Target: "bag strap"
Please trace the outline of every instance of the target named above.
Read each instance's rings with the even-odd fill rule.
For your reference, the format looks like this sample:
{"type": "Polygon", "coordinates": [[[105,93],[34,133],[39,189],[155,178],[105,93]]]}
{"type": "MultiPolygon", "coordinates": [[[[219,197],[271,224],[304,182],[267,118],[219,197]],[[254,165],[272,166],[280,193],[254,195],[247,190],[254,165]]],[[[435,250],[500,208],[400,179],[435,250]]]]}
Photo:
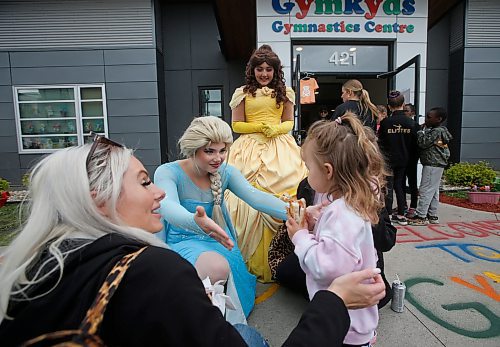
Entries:
{"type": "Polygon", "coordinates": [[[137,251],[126,255],[117,262],[107,276],[98,293],[93,303],[86,313],[86,315],[79,328],[83,334],[87,334],[92,335],[96,333],[102,321],[107,305],[111,299],[119,285],[130,265],[147,247],[147,245],[137,251]]]}

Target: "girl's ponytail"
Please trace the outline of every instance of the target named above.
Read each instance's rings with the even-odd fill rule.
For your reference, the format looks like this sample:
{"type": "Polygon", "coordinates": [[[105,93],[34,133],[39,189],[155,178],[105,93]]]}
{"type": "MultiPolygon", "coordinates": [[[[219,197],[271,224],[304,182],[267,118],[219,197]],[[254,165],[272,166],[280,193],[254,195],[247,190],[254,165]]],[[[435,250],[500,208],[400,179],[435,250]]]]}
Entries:
{"type": "Polygon", "coordinates": [[[362,107],[362,111],[366,113],[369,109],[371,112],[371,117],[372,121],[376,119],[376,115],[378,114],[378,110],[376,106],[372,103],[367,90],[363,89],[362,89],[360,97],[360,102],[362,107]]]}

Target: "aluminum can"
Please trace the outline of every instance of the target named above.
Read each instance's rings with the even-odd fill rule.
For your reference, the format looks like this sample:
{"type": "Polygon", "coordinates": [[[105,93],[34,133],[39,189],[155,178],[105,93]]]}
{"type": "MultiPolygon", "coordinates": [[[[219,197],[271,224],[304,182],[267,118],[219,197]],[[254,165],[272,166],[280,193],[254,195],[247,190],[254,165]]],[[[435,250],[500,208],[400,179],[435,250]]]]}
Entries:
{"type": "Polygon", "coordinates": [[[394,280],[392,283],[392,292],[393,294],[391,304],[391,309],[396,312],[400,313],[404,311],[404,300],[405,296],[406,288],[405,284],[399,280],[394,280]]]}

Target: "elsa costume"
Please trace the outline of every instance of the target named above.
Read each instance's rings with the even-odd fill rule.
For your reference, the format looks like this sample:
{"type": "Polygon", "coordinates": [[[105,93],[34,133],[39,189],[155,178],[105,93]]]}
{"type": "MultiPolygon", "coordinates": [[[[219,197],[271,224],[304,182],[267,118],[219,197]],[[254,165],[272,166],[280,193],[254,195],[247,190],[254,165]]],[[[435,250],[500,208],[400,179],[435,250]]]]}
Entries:
{"type": "MultiPolygon", "coordinates": [[[[164,229],[157,235],[167,243],[171,249],[194,265],[200,254],[209,251],[214,251],[225,257],[231,269],[227,284],[227,294],[231,299],[237,310],[226,310],[226,318],[231,324],[242,323],[246,324],[246,319],[253,308],[255,297],[256,277],[248,272],[240,251],[237,245],[237,233],[230,218],[223,199],[221,207],[226,225],[226,232],[234,243],[233,250],[228,250],[217,241],[207,235],[198,225],[194,219],[197,206],[202,206],[211,218],[214,205],[212,191],[200,189],[188,176],[177,161],[160,165],[155,172],[154,177],[155,184],[166,192],[167,196],[161,203],[160,211],[164,222],[164,229]]],[[[227,189],[257,210],[282,220],[286,220],[286,203],[271,195],[263,192],[251,186],[239,171],[230,165],[224,164],[218,170],[221,176],[222,196],[227,189]]],[[[253,223],[252,219],[247,221],[248,225],[253,223]]]]}

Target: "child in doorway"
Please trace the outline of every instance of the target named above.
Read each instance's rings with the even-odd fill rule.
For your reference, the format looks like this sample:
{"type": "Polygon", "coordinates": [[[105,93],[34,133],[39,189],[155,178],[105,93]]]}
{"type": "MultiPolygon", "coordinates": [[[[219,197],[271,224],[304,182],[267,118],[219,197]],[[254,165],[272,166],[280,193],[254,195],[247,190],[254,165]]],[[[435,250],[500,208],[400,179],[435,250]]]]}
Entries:
{"type": "MultiPolygon", "coordinates": [[[[302,157],[309,171],[308,182],[317,193],[323,193],[331,203],[313,217],[307,210],[305,218],[300,221],[289,218],[286,223],[289,236],[295,246],[295,252],[306,275],[307,290],[311,299],[316,292],[327,288],[332,279],[347,273],[376,266],[377,257],[372,234],[372,224],[378,224],[379,212],[383,205],[382,190],[386,176],[383,158],[376,143],[374,135],[353,113],[349,112],[331,122],[319,122],[312,125],[302,148],[302,157]]],[[[349,310],[351,325],[343,344],[356,345],[367,345],[373,343],[378,322],[377,306],[354,311],[349,310]]]]}
{"type": "Polygon", "coordinates": [[[380,123],[383,119],[387,118],[387,107],[384,105],[378,105],[376,106],[378,111],[377,116],[377,120],[376,133],[378,134],[379,129],[380,127],[380,123]]]}
{"type": "Polygon", "coordinates": [[[444,169],[447,165],[450,154],[448,143],[452,140],[452,136],[446,127],[441,124],[447,120],[447,113],[443,108],[437,107],[427,112],[423,129],[417,132],[417,141],[420,151],[420,160],[423,166],[419,191],[420,195],[416,211],[416,217],[409,219],[410,225],[426,225],[427,223],[438,224],[439,220],[437,213],[439,202],[439,188],[440,182],[444,169]]]}

